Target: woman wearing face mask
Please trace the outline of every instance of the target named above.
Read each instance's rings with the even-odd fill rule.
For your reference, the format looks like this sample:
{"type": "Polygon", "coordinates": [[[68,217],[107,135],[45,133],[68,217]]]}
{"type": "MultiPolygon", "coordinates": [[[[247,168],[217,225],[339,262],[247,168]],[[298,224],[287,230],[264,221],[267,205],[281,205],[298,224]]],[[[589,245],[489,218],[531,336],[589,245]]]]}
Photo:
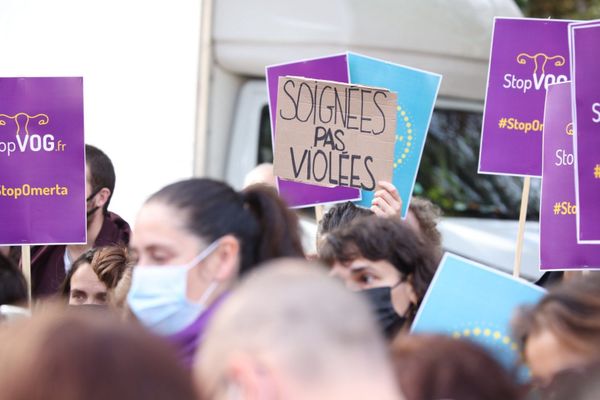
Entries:
{"type": "Polygon", "coordinates": [[[208,179],[190,179],[166,186],[148,199],[138,214],[131,245],[137,265],[134,269],[128,299],[129,308],[141,323],[159,335],[166,336],[178,349],[185,363],[189,366],[208,321],[233,282],[260,262],[283,256],[303,256],[297,219],[272,189],[259,185],[237,192],[224,183],[208,179]]]}
{"type": "Polygon", "coordinates": [[[328,234],[321,243],[318,256],[331,267],[331,274],[341,279],[349,289],[363,292],[369,299],[372,304],[381,328],[388,338],[393,338],[400,329],[409,327],[423,298],[435,271],[434,254],[417,236],[411,228],[399,220],[370,216],[354,220],[348,225],[328,234]]]}

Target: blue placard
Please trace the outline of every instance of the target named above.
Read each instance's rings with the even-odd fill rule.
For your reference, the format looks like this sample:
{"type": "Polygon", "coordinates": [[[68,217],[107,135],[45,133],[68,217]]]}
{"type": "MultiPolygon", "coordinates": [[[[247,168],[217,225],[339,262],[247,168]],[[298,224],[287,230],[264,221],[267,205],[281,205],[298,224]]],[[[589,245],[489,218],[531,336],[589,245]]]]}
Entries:
{"type": "MultiPolygon", "coordinates": [[[[402,219],[406,217],[431,117],[441,81],[441,75],[419,70],[353,53],[348,53],[348,63],[351,83],[385,88],[398,93],[398,113],[397,132],[395,145],[393,182],[403,201],[402,210],[402,219]]],[[[362,200],[356,204],[370,208],[374,192],[362,191],[362,200]]]]}
{"type": "Polygon", "coordinates": [[[545,290],[530,283],[458,256],[446,253],[443,258],[413,323],[411,333],[437,333],[450,335],[456,338],[466,338],[471,339],[487,348],[505,367],[511,369],[517,365],[520,350],[511,335],[510,322],[518,306],[537,303],[545,294],[545,290]]]}

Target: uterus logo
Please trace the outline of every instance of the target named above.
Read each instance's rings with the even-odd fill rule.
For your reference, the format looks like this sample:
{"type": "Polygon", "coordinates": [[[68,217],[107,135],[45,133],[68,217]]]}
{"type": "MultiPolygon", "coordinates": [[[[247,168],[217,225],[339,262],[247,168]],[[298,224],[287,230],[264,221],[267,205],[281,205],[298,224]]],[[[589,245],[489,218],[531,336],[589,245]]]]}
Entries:
{"type": "Polygon", "coordinates": [[[564,56],[558,55],[550,56],[541,52],[531,54],[524,52],[520,52],[516,57],[516,62],[520,65],[530,66],[531,76],[527,70],[523,71],[520,69],[514,73],[506,73],[503,77],[503,81],[502,88],[520,91],[524,94],[530,91],[534,91],[547,90],[549,85],[568,81],[568,77],[564,74],[547,72],[550,66],[557,68],[565,66],[566,60],[564,56]]]}
{"type": "Polygon", "coordinates": [[[556,67],[564,66],[566,62],[565,57],[559,55],[549,56],[544,53],[537,53],[533,55],[524,52],[519,54],[516,58],[517,63],[523,65],[531,64],[534,66],[533,73],[535,75],[546,75],[546,67],[549,62],[556,67]]]}
{"type": "Polygon", "coordinates": [[[567,135],[569,136],[573,136],[574,132],[573,128],[573,124],[572,122],[568,124],[567,125],[565,129],[567,135]]]}
{"type": "Polygon", "coordinates": [[[0,126],[6,126],[8,120],[13,120],[16,127],[16,136],[20,136],[21,134],[28,135],[30,134],[29,129],[29,125],[32,120],[39,126],[43,126],[48,124],[50,119],[47,114],[40,114],[30,115],[24,112],[20,112],[13,115],[9,115],[0,113],[0,126]]]}

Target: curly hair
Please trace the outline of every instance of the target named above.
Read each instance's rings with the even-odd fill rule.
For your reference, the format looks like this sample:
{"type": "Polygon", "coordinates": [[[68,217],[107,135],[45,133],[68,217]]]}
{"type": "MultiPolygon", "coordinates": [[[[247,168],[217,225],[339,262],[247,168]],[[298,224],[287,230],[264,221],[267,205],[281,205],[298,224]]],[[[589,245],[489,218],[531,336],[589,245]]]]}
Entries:
{"type": "Polygon", "coordinates": [[[331,232],[324,238],[319,248],[319,258],[326,264],[331,266],[337,261],[345,264],[362,257],[373,261],[386,260],[398,270],[404,279],[408,279],[419,301],[417,307],[425,294],[436,270],[434,255],[428,245],[419,239],[411,227],[397,219],[381,218],[373,215],[356,219],[346,226],[331,232]]]}

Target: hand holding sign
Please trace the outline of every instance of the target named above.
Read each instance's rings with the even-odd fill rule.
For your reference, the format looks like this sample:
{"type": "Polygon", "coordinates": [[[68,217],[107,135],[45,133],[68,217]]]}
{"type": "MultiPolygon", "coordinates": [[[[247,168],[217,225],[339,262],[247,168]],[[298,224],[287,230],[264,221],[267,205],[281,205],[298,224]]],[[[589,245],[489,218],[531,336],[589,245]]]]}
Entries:
{"type": "Polygon", "coordinates": [[[326,186],[345,186],[374,191],[377,182],[381,180],[390,181],[392,176],[393,155],[396,125],[396,94],[385,89],[290,77],[279,78],[274,164],[275,174],[284,179],[326,186]]]}
{"type": "Polygon", "coordinates": [[[402,212],[402,200],[396,188],[391,182],[381,181],[378,183],[370,209],[378,216],[383,217],[400,217],[402,212]]]}

